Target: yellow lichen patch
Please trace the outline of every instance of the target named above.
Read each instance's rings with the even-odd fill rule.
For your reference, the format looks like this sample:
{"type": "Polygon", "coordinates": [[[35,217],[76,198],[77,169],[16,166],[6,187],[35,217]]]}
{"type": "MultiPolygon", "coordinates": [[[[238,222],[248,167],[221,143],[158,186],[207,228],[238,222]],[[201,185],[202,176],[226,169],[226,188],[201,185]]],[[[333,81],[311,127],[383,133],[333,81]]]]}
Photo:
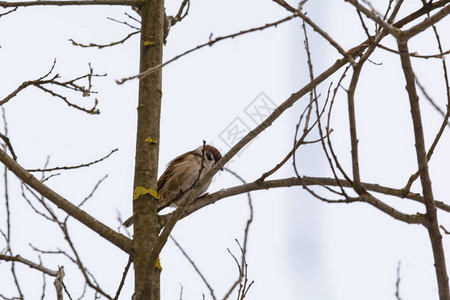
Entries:
{"type": "Polygon", "coordinates": [[[151,138],[149,137],[145,139],[145,142],[150,143],[156,144],[157,142],[151,138]]]}
{"type": "Polygon", "coordinates": [[[159,199],[159,195],[158,197],[157,192],[156,190],[148,189],[148,192],[153,198],[158,199],[159,199]]]}
{"type": "Polygon", "coordinates": [[[160,262],[160,259],[158,256],[155,266],[156,270],[157,268],[161,273],[162,269],[160,262]]]}
{"type": "Polygon", "coordinates": [[[146,194],[150,194],[153,198],[158,199],[159,199],[158,194],[157,196],[157,191],[140,186],[136,187],[133,193],[133,199],[135,200],[139,198],[141,196],[146,194]]]}
{"type": "Polygon", "coordinates": [[[144,41],[144,46],[150,46],[154,44],[153,42],[149,41],[144,41]]]}

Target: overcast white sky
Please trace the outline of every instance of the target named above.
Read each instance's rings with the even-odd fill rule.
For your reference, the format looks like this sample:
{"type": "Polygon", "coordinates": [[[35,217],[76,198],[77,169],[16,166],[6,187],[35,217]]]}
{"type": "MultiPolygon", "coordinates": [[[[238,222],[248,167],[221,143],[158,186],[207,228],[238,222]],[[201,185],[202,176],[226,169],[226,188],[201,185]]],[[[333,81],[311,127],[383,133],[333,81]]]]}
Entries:
{"type": "MultiPolygon", "coordinates": [[[[24,81],[37,78],[48,72],[55,57],[57,61],[55,72],[68,79],[84,74],[90,62],[96,72],[109,74],[93,81],[102,115],[91,116],[69,108],[62,102],[31,87],[5,105],[9,134],[21,164],[26,168],[41,168],[50,155],[50,166],[73,165],[97,159],[115,148],[120,149],[110,159],[93,167],[66,172],[49,180],[49,185],[72,202],[80,203],[104,175],[109,175],[83,209],[115,229],[118,211],[125,219],[132,211],[131,198],[133,177],[137,94],[137,80],[118,86],[115,79],[135,74],[138,69],[138,35],[119,47],[98,50],[73,47],[68,38],[83,43],[108,43],[122,38],[131,31],[125,26],[109,21],[107,17],[129,21],[123,12],[134,14],[129,8],[106,7],[45,7],[24,8],[0,19],[0,98],[4,97],[24,81]]],[[[332,300],[373,299],[394,299],[397,264],[401,261],[401,299],[438,299],[431,251],[425,230],[419,226],[405,225],[364,204],[338,205],[324,204],[299,188],[258,192],[253,194],[254,220],[251,226],[247,257],[249,279],[255,281],[246,299],[328,299],[332,300]]],[[[296,20],[273,29],[247,35],[200,50],[166,67],[163,74],[163,99],[160,150],[160,174],[173,157],[201,145],[203,139],[212,143],[224,153],[229,149],[223,136],[236,121],[252,129],[258,124],[246,112],[261,93],[278,105],[307,82],[308,76],[300,22],[296,20]]],[[[416,167],[411,119],[399,57],[378,49],[365,67],[357,92],[357,114],[362,180],[398,188],[403,186],[416,167]]],[[[249,212],[245,195],[221,201],[196,213],[178,224],[172,234],[195,261],[220,299],[237,277],[237,268],[227,249],[239,256],[239,250],[234,239],[241,241],[249,212]]],[[[208,40],[211,33],[216,37],[281,19],[289,14],[271,1],[200,1],[192,1],[189,16],[171,30],[164,56],[165,60],[208,40]]],[[[306,101],[300,101],[235,158],[228,166],[250,182],[281,160],[292,145],[295,125],[306,101]]],[[[55,227],[34,214],[21,196],[19,183],[10,175],[10,193],[14,252],[37,261],[37,256],[27,244],[48,250],[68,247],[55,227]]],[[[127,260],[125,255],[72,219],[70,231],[86,264],[105,290],[114,294],[127,260]]],[[[352,6],[341,1],[311,1],[305,7],[307,14],[347,50],[366,39],[352,6]]],[[[184,299],[201,299],[202,292],[209,298],[208,289],[170,240],[161,255],[163,299],[178,299],[182,284],[184,299]]],[[[430,164],[435,197],[448,203],[449,138],[447,130],[430,164]]],[[[341,90],[333,119],[333,141],[342,163],[350,170],[350,152],[345,94],[341,90]]],[[[445,89],[441,78],[442,68],[438,60],[413,60],[418,76],[441,107],[445,109],[445,89]]],[[[307,145],[296,154],[301,175],[331,176],[319,145],[307,145]]],[[[340,56],[309,29],[315,72],[319,74],[340,56]]],[[[81,296],[79,271],[67,261],[43,254],[42,259],[48,268],[66,267],[66,282],[74,298],[81,296]]],[[[41,274],[18,265],[23,289],[31,300],[40,294],[41,274]]],[[[421,101],[429,145],[442,119],[425,101],[421,101]]],[[[410,50],[428,54],[437,52],[431,33],[426,33],[424,39],[413,39],[410,50]]],[[[7,263],[1,262],[0,267],[2,282],[0,293],[6,296],[15,295],[7,263]]],[[[216,177],[208,192],[240,184],[238,180],[224,172],[216,177]]],[[[407,212],[423,211],[423,207],[401,200],[379,196],[390,204],[407,212]]],[[[449,49],[449,18],[439,25],[444,50],[449,49]]],[[[292,165],[288,162],[274,178],[294,175],[292,165]]],[[[131,273],[121,297],[128,300],[132,293],[131,273]]],[[[167,5],[168,14],[175,14],[181,1],[170,1],[167,5]]],[[[421,1],[410,1],[400,16],[419,7],[421,1]]],[[[82,106],[91,107],[92,98],[71,98],[82,106]]],[[[47,279],[47,296],[53,299],[52,279],[47,279]]],[[[441,215],[442,223],[450,227],[450,217],[441,215]]],[[[325,96],[329,80],[317,91],[325,96]]],[[[395,48],[394,40],[387,39],[385,44],[395,48]]],[[[4,220],[5,210],[2,203],[0,220],[4,220]]],[[[443,238],[446,249],[450,247],[448,238],[443,238]]],[[[0,249],[4,249],[4,240],[0,239],[0,249]]]]}

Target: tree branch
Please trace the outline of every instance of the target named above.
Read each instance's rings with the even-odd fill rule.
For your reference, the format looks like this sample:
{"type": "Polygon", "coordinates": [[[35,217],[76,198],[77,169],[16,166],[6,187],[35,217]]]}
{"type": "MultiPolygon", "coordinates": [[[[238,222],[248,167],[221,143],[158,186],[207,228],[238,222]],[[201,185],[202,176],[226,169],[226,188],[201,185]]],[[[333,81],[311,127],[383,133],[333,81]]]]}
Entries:
{"type": "Polygon", "coordinates": [[[192,266],[200,277],[204,283],[207,287],[210,292],[211,296],[213,300],[216,300],[215,294],[213,289],[195,263],[184,250],[181,246],[175,239],[173,236],[170,236],[170,237],[176,246],[182,253],[192,266]]]}
{"type": "Polygon", "coordinates": [[[116,80],[117,84],[122,84],[130,80],[138,78],[142,79],[154,72],[161,69],[165,66],[178,59],[190,53],[205,47],[207,46],[211,46],[220,41],[228,39],[233,38],[252,32],[263,30],[267,28],[274,27],[285,22],[290,20],[296,17],[296,14],[292,15],[272,23],[265,24],[265,25],[241,31],[240,32],[224,36],[213,39],[211,39],[207,42],[199,45],[184,52],[184,53],[180,54],[165,62],[149,68],[140,72],[139,74],[121,79],[122,80],[116,80]]]}
{"type": "MultiPolygon", "coordinates": [[[[197,199],[185,209],[180,218],[184,218],[202,208],[209,205],[213,204],[217,201],[233,196],[253,191],[298,186],[340,186],[344,188],[353,188],[352,184],[346,180],[341,179],[318,177],[309,177],[305,176],[300,178],[295,177],[261,182],[255,181],[250,183],[224,189],[197,199]]],[[[402,189],[397,189],[381,186],[377,184],[361,183],[362,187],[367,190],[382,194],[393,196],[400,198],[405,198],[423,204],[425,203],[423,197],[417,194],[410,193],[405,196],[402,189]]],[[[366,202],[375,206],[383,211],[394,209],[386,206],[379,203],[375,203],[374,199],[366,198],[368,199],[356,199],[352,202],[362,201],[366,202]]],[[[449,213],[450,213],[450,206],[440,201],[435,200],[435,203],[438,208],[449,213]]],[[[420,223],[425,222],[423,218],[416,215],[409,215],[409,217],[403,216],[407,219],[410,218],[415,223],[420,223]]],[[[165,226],[175,212],[160,217],[160,223],[165,226]]]]}
{"type": "Polygon", "coordinates": [[[5,1],[0,1],[0,6],[5,8],[10,7],[18,7],[41,6],[70,6],[93,5],[109,5],[130,6],[139,6],[142,2],[139,0],[82,0],[76,1],[78,0],[70,1],[71,0],[65,1],[42,1],[36,0],[38,1],[11,2],[5,1]]]}
{"type": "Polygon", "coordinates": [[[425,19],[425,20],[409,29],[403,32],[405,38],[410,38],[418,34],[441,20],[449,14],[450,14],[450,5],[445,7],[431,17],[425,19]]]}
{"type": "Polygon", "coordinates": [[[399,33],[399,30],[385,21],[374,13],[362,5],[356,0],[345,0],[345,2],[349,2],[350,3],[359,11],[363,13],[370,19],[371,19],[388,31],[391,34],[395,37],[397,37],[399,33]]]}
{"type": "Polygon", "coordinates": [[[406,83],[406,89],[408,94],[411,110],[411,114],[414,130],[416,153],[424,199],[426,210],[427,221],[426,225],[429,235],[433,251],[435,262],[435,267],[439,290],[440,300],[450,300],[450,291],[448,283],[448,279],[444,249],[443,248],[442,239],[437,218],[436,206],[434,201],[430,177],[428,170],[428,160],[425,146],[424,135],[418,98],[416,90],[416,86],[407,44],[407,35],[401,35],[397,42],[406,83]]]}
{"type": "Polygon", "coordinates": [[[125,37],[120,40],[106,44],[97,44],[93,43],[87,44],[82,44],[77,42],[72,39],[69,39],[69,40],[72,44],[72,45],[84,48],[88,48],[93,47],[100,49],[101,49],[118,45],[123,43],[133,36],[141,32],[140,31],[140,30],[129,33],[126,37],[125,37]]]}
{"type": "Polygon", "coordinates": [[[67,170],[76,169],[84,167],[88,167],[92,165],[100,162],[106,159],[111,156],[114,152],[118,151],[118,149],[113,149],[110,153],[103,157],[94,161],[87,163],[77,165],[73,166],[68,166],[58,167],[39,169],[41,168],[35,169],[27,169],[28,172],[45,172],[61,170],[67,170]]]}
{"type": "Polygon", "coordinates": [[[37,79],[23,82],[19,87],[3,99],[0,102],[0,106],[8,102],[21,91],[29,86],[34,86],[49,94],[62,100],[70,107],[73,107],[89,114],[101,114],[97,106],[99,100],[95,99],[93,107],[89,109],[81,107],[69,101],[67,97],[46,87],[48,85],[61,87],[65,89],[80,93],[84,97],[90,96],[95,92],[91,90],[92,86],[91,81],[93,77],[103,77],[107,74],[94,74],[91,66],[89,63],[89,73],[67,81],[58,81],[61,75],[56,74],[50,77],[51,73],[54,71],[56,63],[56,59],[55,59],[49,72],[37,79]],[[88,83],[87,87],[78,84],[77,81],[87,78],[88,83]]]}
{"type": "Polygon", "coordinates": [[[80,209],[48,187],[24,169],[20,165],[7,155],[4,151],[0,149],[0,161],[19,178],[43,196],[70,215],[104,238],[112,243],[127,253],[131,253],[132,241],[123,235],[116,232],[107,226],[97,220],[84,211],[80,209]]]}
{"type": "Polygon", "coordinates": [[[356,64],[350,52],[344,50],[337,42],[328,35],[328,33],[323,30],[304,14],[299,11],[295,13],[309,25],[313,28],[313,30],[317,32],[326,40],[342,55],[343,55],[354,67],[356,64]]]}
{"type": "Polygon", "coordinates": [[[0,260],[8,261],[12,261],[19,262],[28,266],[31,268],[38,270],[50,276],[56,277],[58,273],[57,271],[52,270],[45,267],[41,264],[38,264],[23,257],[19,255],[12,256],[8,255],[0,254],[0,260]]]}

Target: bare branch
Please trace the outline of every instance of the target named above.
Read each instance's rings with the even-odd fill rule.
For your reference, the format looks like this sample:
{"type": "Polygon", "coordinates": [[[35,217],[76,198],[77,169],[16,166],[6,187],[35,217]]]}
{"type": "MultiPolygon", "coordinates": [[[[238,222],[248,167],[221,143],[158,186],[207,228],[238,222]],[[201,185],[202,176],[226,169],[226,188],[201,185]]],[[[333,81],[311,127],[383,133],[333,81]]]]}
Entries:
{"type": "Polygon", "coordinates": [[[440,225],[440,227],[444,232],[446,235],[450,235],[450,231],[449,231],[442,225],[440,225]]]}
{"type": "Polygon", "coordinates": [[[5,16],[17,10],[18,9],[16,6],[15,8],[4,13],[0,14],[0,18],[1,17],[5,16]]]}
{"type": "MultiPolygon", "coordinates": [[[[413,52],[409,53],[410,57],[417,58],[427,59],[434,58],[441,59],[446,55],[450,54],[450,50],[447,50],[447,51],[437,54],[432,54],[426,55],[418,54],[417,52],[413,52]]],[[[399,54],[399,51],[392,49],[383,45],[379,44],[378,47],[387,51],[397,54],[399,54]]]]}
{"type": "MultiPolygon", "coordinates": [[[[103,181],[109,176],[107,175],[106,174],[103,178],[98,181],[94,187],[89,195],[85,197],[85,199],[77,206],[80,207],[88,200],[93,196],[95,192],[103,181]]],[[[69,217],[68,215],[67,218],[69,217]]]]}
{"type": "MultiPolygon", "coordinates": [[[[41,300],[44,300],[45,299],[46,283],[46,277],[45,273],[42,273],[42,281],[43,279],[42,289],[41,300]]],[[[40,255],[39,257],[38,255],[40,264],[42,264],[42,261],[40,255]]]]}
{"type": "Polygon", "coordinates": [[[122,289],[124,285],[126,277],[128,273],[130,267],[133,260],[133,256],[131,255],[130,255],[126,266],[125,267],[120,283],[118,289],[114,298],[112,299],[114,300],[118,300],[122,289]]]}
{"type": "Polygon", "coordinates": [[[239,271],[239,288],[237,298],[239,300],[243,300],[251,287],[253,285],[254,281],[250,282],[250,284],[248,284],[248,265],[246,261],[244,249],[242,248],[237,239],[235,240],[241,250],[242,262],[240,265],[236,258],[229,249],[227,249],[230,255],[232,256],[236,263],[238,267],[239,271]]]}
{"type": "MultiPolygon", "coordinates": [[[[241,265],[245,265],[245,258],[247,251],[247,247],[248,237],[250,226],[253,221],[253,209],[252,200],[250,192],[247,193],[249,209],[250,214],[248,219],[244,230],[244,234],[243,245],[242,250],[241,265]]],[[[231,294],[240,282],[241,282],[243,274],[241,273],[240,273],[238,278],[230,288],[223,298],[222,300],[224,300],[228,299],[231,294]]],[[[246,184],[246,182],[243,178],[233,171],[229,169],[225,168],[224,167],[225,170],[233,175],[237,178],[244,184],[246,184]]]]}
{"type": "Polygon", "coordinates": [[[195,270],[209,290],[212,298],[215,300],[216,300],[215,294],[213,289],[195,263],[184,250],[181,246],[175,239],[172,235],[170,237],[173,242],[186,258],[195,270]]]}
{"type": "Polygon", "coordinates": [[[108,158],[109,157],[119,149],[113,149],[110,153],[103,157],[97,160],[88,163],[72,166],[68,166],[58,167],[39,169],[41,168],[35,169],[27,169],[27,172],[45,172],[61,170],[67,170],[76,169],[84,167],[88,167],[95,164],[100,162],[108,158]]]}
{"type": "MultiPolygon", "coordinates": [[[[360,20],[362,26],[366,35],[369,40],[372,38],[366,25],[360,11],[357,9],[356,9],[358,16],[360,20]]],[[[384,20],[386,17],[386,16],[382,19],[384,20]]]]}
{"type": "Polygon", "coordinates": [[[55,216],[55,222],[58,224],[64,235],[65,239],[68,243],[74,255],[74,263],[77,265],[83,276],[87,285],[93,289],[96,293],[100,294],[108,299],[112,299],[113,298],[109,295],[102,289],[93,276],[84,265],[78,252],[76,249],[74,244],[69,234],[67,226],[67,217],[64,222],[60,222],[55,216]]]}
{"type": "Polygon", "coordinates": [[[123,43],[133,36],[141,32],[139,30],[131,33],[122,39],[108,44],[97,44],[93,43],[87,44],[83,44],[76,42],[72,39],[69,39],[69,41],[73,44],[71,45],[78,46],[84,48],[88,48],[93,47],[101,49],[118,45],[123,43]]]}
{"type": "Polygon", "coordinates": [[[272,23],[268,23],[262,26],[241,31],[237,33],[232,34],[216,38],[195,47],[186,51],[163,63],[156,66],[150,68],[136,75],[120,79],[115,81],[119,84],[122,84],[130,80],[139,78],[140,79],[144,78],[150,74],[160,69],[174,61],[190,53],[205,47],[207,46],[211,46],[218,42],[228,39],[234,38],[245,34],[266,29],[271,27],[275,27],[278,25],[288,21],[296,17],[296,14],[292,15],[272,23]]]}
{"type": "Polygon", "coordinates": [[[271,0],[274,2],[285,8],[287,10],[292,13],[295,13],[296,9],[291,6],[286,2],[283,0],[271,0]]]}
{"type": "MultiPolygon", "coordinates": [[[[427,153],[427,157],[428,161],[430,160],[434,150],[441,137],[447,124],[450,127],[449,119],[450,115],[450,87],[446,64],[445,59],[442,59],[444,78],[447,93],[447,112],[445,113],[441,110],[439,106],[435,103],[431,97],[426,91],[423,85],[419,82],[417,78],[414,73],[415,84],[419,87],[425,97],[430,103],[433,107],[443,115],[444,119],[438,132],[430,148],[427,153]]],[[[419,170],[415,174],[411,175],[406,185],[403,189],[407,192],[409,191],[413,183],[419,176],[419,170]]],[[[434,31],[440,53],[443,54],[443,51],[439,35],[437,31],[436,26],[432,25],[433,31],[434,31]]]]}
{"type": "Polygon", "coordinates": [[[12,256],[8,255],[0,254],[0,260],[9,261],[14,261],[19,262],[28,266],[31,268],[38,270],[50,276],[56,277],[58,273],[58,272],[45,267],[41,264],[38,264],[19,255],[12,256]]]}
{"type": "Polygon", "coordinates": [[[403,32],[403,36],[402,38],[408,39],[418,34],[441,20],[449,14],[450,14],[450,5],[448,5],[432,16],[426,19],[420,23],[407,30],[403,32]]]}
{"type": "MultiPolygon", "coordinates": [[[[366,0],[362,0],[362,2],[363,2],[371,8],[369,9],[378,15],[381,16],[381,13],[375,9],[376,8],[372,5],[371,1],[366,0]]],[[[385,19],[391,5],[392,0],[390,0],[389,3],[388,8],[386,14],[385,14],[383,19],[385,19]]]]}
{"type": "MultiPolygon", "coordinates": [[[[295,141],[294,145],[290,152],[285,156],[283,160],[270,170],[262,174],[260,178],[257,181],[263,182],[265,179],[273,174],[277,171],[292,157],[295,152],[300,146],[309,143],[311,143],[304,140],[311,131],[317,124],[319,120],[318,118],[314,123],[314,124],[304,130],[302,135],[299,139],[295,141]]],[[[312,106],[312,102],[310,102],[306,108],[307,109],[304,109],[309,111],[312,106]]],[[[297,136],[298,127],[297,125],[296,135],[295,133],[295,139],[297,136]]],[[[301,120],[305,113],[305,112],[303,112],[301,116],[301,120]]],[[[324,111],[323,109],[322,114],[324,111]]],[[[305,126],[307,125],[306,123],[305,126]]]]}
{"type": "Polygon", "coordinates": [[[397,272],[396,289],[395,296],[397,300],[401,300],[400,294],[399,289],[400,291],[400,280],[401,282],[400,273],[401,261],[399,261],[398,264],[397,268],[397,272]]]}
{"type": "Polygon", "coordinates": [[[169,17],[170,19],[170,26],[174,26],[176,24],[181,21],[188,15],[190,7],[190,0],[183,0],[182,4],[181,4],[179,9],[177,13],[174,17],[169,17]],[[186,11],[185,9],[186,6],[186,11]]]}
{"type": "Polygon", "coordinates": [[[76,6],[89,5],[93,5],[130,6],[140,6],[140,0],[80,0],[76,0],[70,1],[72,0],[62,1],[45,0],[43,1],[30,1],[18,2],[0,1],[0,6],[5,8],[10,7],[18,7],[41,6],[76,6]]]}
{"type": "MultiPolygon", "coordinates": [[[[110,17],[107,17],[107,19],[117,23],[122,24],[129,27],[130,28],[135,30],[139,30],[140,32],[140,28],[130,24],[128,22],[124,21],[120,21],[110,17]]],[[[127,17],[136,22],[140,24],[141,24],[140,20],[139,20],[136,18],[127,13],[124,13],[127,17]]]]}
{"type": "MultiPolygon", "coordinates": [[[[192,204],[187,207],[180,218],[183,218],[208,205],[213,204],[217,201],[233,196],[252,191],[263,190],[285,187],[301,186],[305,185],[310,186],[341,186],[347,188],[352,188],[352,185],[346,180],[332,178],[316,177],[310,177],[304,176],[301,178],[294,177],[275,180],[265,181],[261,183],[253,182],[220,190],[205,197],[201,197],[195,200],[192,204]]],[[[361,183],[364,189],[375,192],[400,198],[404,198],[415,201],[419,203],[424,203],[423,197],[417,194],[410,193],[405,195],[403,189],[397,189],[381,186],[377,184],[361,183]]],[[[363,201],[375,206],[380,204],[384,212],[393,209],[376,202],[374,199],[366,198],[368,199],[353,199],[351,202],[363,201]]],[[[412,223],[423,223],[425,221],[422,215],[406,215],[402,217],[409,220],[412,223]]],[[[443,211],[450,212],[450,205],[440,201],[435,200],[436,206],[443,211]]],[[[171,219],[175,211],[167,215],[160,216],[160,223],[165,226],[171,219]]],[[[350,201],[342,201],[342,203],[347,203],[350,201]]]]}
{"type": "Polygon", "coordinates": [[[380,17],[362,5],[356,0],[345,0],[345,2],[349,2],[350,3],[361,12],[365,14],[366,16],[374,21],[385,29],[396,38],[399,34],[399,30],[395,27],[389,24],[380,17]]]}
{"type": "Polygon", "coordinates": [[[69,101],[66,96],[61,95],[61,94],[50,89],[45,87],[49,85],[51,86],[55,86],[81,93],[82,97],[87,97],[96,92],[92,91],[91,88],[92,87],[91,82],[92,77],[103,77],[107,74],[94,74],[91,66],[89,64],[89,73],[67,81],[58,81],[61,75],[57,74],[50,78],[48,78],[54,70],[56,63],[56,58],[49,72],[43,76],[35,80],[27,81],[23,82],[19,87],[7,96],[2,100],[0,102],[0,106],[8,102],[14,97],[21,91],[29,86],[34,86],[53,96],[58,98],[64,101],[68,106],[73,107],[89,114],[99,114],[100,112],[97,107],[98,102],[96,98],[93,107],[89,109],[84,108],[77,105],[69,101]],[[76,82],[82,79],[88,79],[88,87],[82,86],[76,82]]]}
{"type": "Polygon", "coordinates": [[[324,38],[342,55],[353,65],[357,65],[356,64],[352,56],[352,52],[346,51],[323,30],[317,25],[309,18],[306,15],[299,11],[297,11],[297,15],[301,18],[317,32],[324,38]]]}
{"type": "Polygon", "coordinates": [[[46,198],[70,215],[115,245],[124,251],[130,253],[132,246],[132,241],[126,237],[118,233],[111,229],[71,203],[54,191],[48,187],[24,169],[6,154],[4,151],[0,150],[0,161],[19,178],[46,198]]]}
{"type": "Polygon", "coordinates": [[[442,237],[439,230],[439,226],[437,218],[436,205],[434,201],[430,177],[428,170],[428,163],[427,154],[425,148],[424,135],[420,110],[414,77],[407,44],[407,39],[401,38],[397,42],[404,75],[406,82],[406,89],[408,94],[411,110],[411,116],[413,121],[416,153],[426,210],[427,221],[426,225],[429,235],[433,251],[435,262],[435,266],[440,298],[443,299],[450,299],[450,292],[448,282],[448,277],[446,267],[445,255],[442,243],[442,237]]]}
{"type": "Polygon", "coordinates": [[[359,77],[364,62],[365,61],[361,59],[358,64],[354,69],[350,85],[347,91],[349,125],[351,142],[351,156],[353,175],[354,190],[360,195],[365,192],[361,186],[361,182],[359,165],[358,146],[357,128],[356,121],[355,106],[355,102],[354,97],[359,77]]]}
{"type": "MultiPolygon", "coordinates": [[[[0,138],[4,140],[7,148],[8,148],[14,160],[17,160],[17,155],[15,153],[9,138],[6,136],[0,133],[0,138]]],[[[3,110],[3,107],[2,108],[3,110]]],[[[3,111],[4,113],[4,110],[3,111]]]]}
{"type": "Polygon", "coordinates": [[[63,279],[65,275],[64,271],[64,267],[59,267],[58,273],[54,281],[54,285],[56,289],[57,299],[58,300],[63,300],[63,291],[62,293],[63,287],[63,279]]]}
{"type": "MultiPolygon", "coordinates": [[[[42,205],[47,211],[50,216],[49,218],[45,217],[56,224],[62,232],[73,254],[73,257],[64,251],[61,250],[57,251],[48,251],[44,252],[36,249],[34,250],[44,253],[57,254],[61,254],[65,256],[73,262],[78,268],[83,276],[85,280],[85,286],[88,286],[94,290],[96,294],[99,294],[109,299],[112,299],[100,286],[92,274],[84,265],[78,252],[69,234],[67,223],[69,216],[66,217],[64,221],[59,220],[58,216],[54,212],[44,200],[43,197],[41,198],[34,194],[33,194],[36,198],[42,205]]],[[[67,290],[63,285],[67,294],[71,297],[67,290]]]]}
{"type": "MultiPolygon", "coordinates": [[[[337,170],[340,171],[348,183],[352,182],[349,176],[348,176],[339,162],[333,148],[330,136],[327,136],[327,144],[325,144],[323,133],[321,128],[321,124],[319,122],[319,133],[321,137],[322,147],[326,157],[329,165],[334,177],[337,181],[335,182],[339,183],[338,177],[337,170]],[[328,149],[326,148],[328,144],[328,149]]],[[[330,127],[331,118],[331,114],[338,90],[342,82],[345,77],[350,66],[348,65],[340,77],[333,92],[329,107],[326,129],[329,133],[332,129],[330,127]]],[[[339,187],[343,196],[346,196],[346,192],[340,184],[339,187]]]]}

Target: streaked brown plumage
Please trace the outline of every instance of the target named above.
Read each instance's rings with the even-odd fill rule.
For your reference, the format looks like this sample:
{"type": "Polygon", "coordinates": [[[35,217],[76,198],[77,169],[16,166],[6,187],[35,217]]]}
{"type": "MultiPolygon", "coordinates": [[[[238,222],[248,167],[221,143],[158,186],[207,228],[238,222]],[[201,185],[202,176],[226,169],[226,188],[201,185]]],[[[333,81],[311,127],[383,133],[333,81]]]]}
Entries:
{"type": "MultiPolygon", "coordinates": [[[[222,158],[221,154],[215,147],[208,145],[201,146],[192,151],[187,152],[177,157],[170,162],[158,181],[157,192],[159,197],[158,204],[158,211],[159,211],[166,207],[177,204],[187,190],[188,190],[210,170],[214,164],[222,158]],[[203,168],[201,167],[202,163],[203,159],[203,168]]],[[[126,227],[130,227],[133,222],[133,218],[131,217],[122,224],[126,227]]],[[[199,194],[203,194],[208,188],[211,183],[211,180],[204,185],[199,194]]]]}

